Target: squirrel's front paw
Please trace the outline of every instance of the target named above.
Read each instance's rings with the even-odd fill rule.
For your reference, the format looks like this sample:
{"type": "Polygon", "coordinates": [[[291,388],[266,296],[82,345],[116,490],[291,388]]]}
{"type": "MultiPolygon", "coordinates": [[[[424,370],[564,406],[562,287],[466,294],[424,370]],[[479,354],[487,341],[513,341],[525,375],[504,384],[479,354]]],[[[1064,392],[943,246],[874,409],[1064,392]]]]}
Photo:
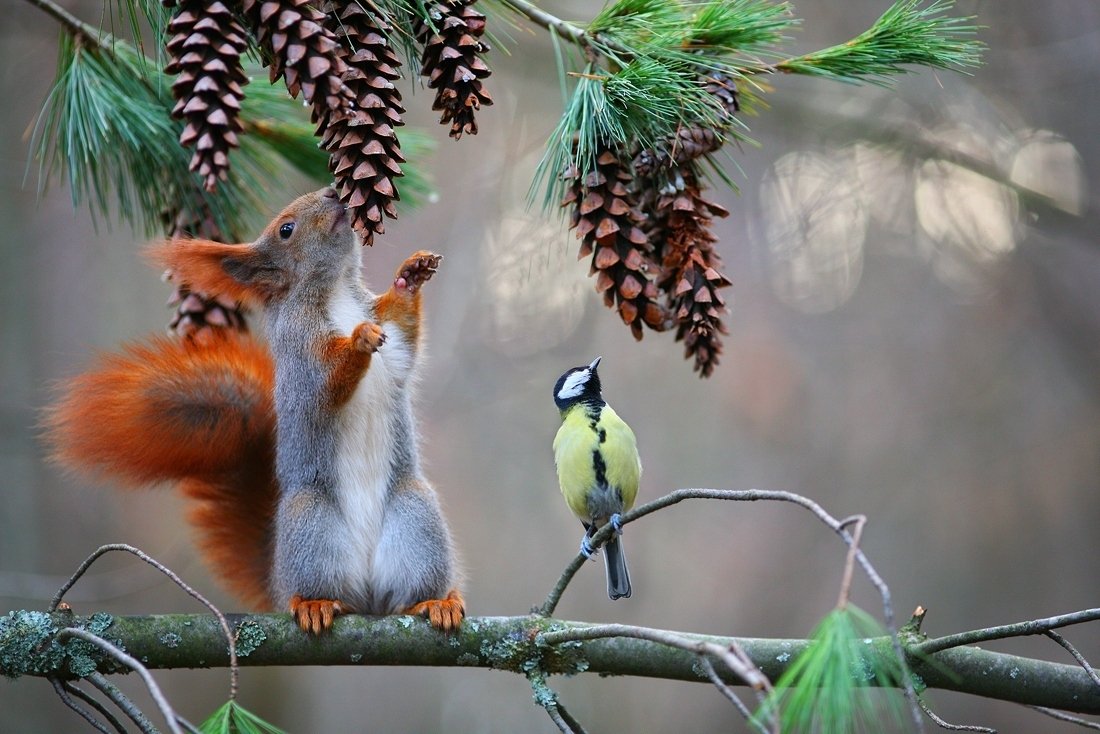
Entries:
{"type": "Polygon", "coordinates": [[[303,631],[317,635],[328,630],[332,627],[335,616],[348,611],[338,600],[312,599],[307,600],[298,595],[294,595],[290,602],[290,610],[296,622],[303,631]]]}
{"type": "Polygon", "coordinates": [[[400,291],[404,290],[411,294],[415,292],[434,275],[443,256],[427,251],[418,251],[409,257],[398,270],[393,286],[400,291]]]}
{"type": "Polygon", "coordinates": [[[372,322],[363,322],[356,327],[352,335],[352,343],[354,348],[358,351],[366,353],[374,353],[385,343],[386,336],[380,325],[372,322]]]}

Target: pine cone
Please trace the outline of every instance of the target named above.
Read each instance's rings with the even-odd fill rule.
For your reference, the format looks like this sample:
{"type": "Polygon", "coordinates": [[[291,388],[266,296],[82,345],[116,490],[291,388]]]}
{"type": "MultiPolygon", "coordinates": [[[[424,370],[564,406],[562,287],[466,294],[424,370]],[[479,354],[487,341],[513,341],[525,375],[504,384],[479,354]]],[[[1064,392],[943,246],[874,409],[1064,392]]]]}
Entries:
{"type": "Polygon", "coordinates": [[[386,38],[391,29],[376,6],[367,0],[359,0],[344,7],[338,18],[329,15],[328,26],[344,43],[337,52],[347,68],[342,80],[354,96],[356,104],[347,112],[325,111],[318,132],[322,138],[321,147],[330,153],[330,165],[342,200],[349,206],[352,224],[360,233],[365,244],[373,244],[374,233],[384,233],[383,214],[391,218],[397,217],[393,202],[400,199],[394,180],[403,174],[399,164],[405,161],[393,127],[403,125],[401,97],[393,82],[399,78],[400,62],[386,38]]]}
{"type": "MultiPolygon", "coordinates": [[[[209,338],[220,329],[232,329],[245,332],[249,329],[241,305],[224,297],[213,297],[200,292],[191,291],[186,285],[173,280],[172,274],[169,270],[164,274],[167,281],[174,282],[174,288],[167,304],[176,308],[167,330],[182,338],[201,341],[209,338]]],[[[162,218],[170,237],[195,237],[219,241],[223,239],[208,209],[200,204],[197,211],[183,210],[165,213],[162,218]]]]}
{"type": "Polygon", "coordinates": [[[241,67],[240,55],[246,47],[246,33],[227,6],[220,0],[180,0],[178,10],[168,26],[170,38],[166,46],[171,59],[165,68],[166,73],[178,76],[172,87],[176,103],[172,111],[173,117],[187,121],[179,139],[182,146],[196,148],[189,167],[201,175],[206,191],[213,191],[218,181],[227,178],[229,148],[239,147],[237,135],[242,128],[239,118],[244,85],[249,82],[241,67]]]}
{"type": "Polygon", "coordinates": [[[432,110],[442,111],[441,124],[451,123],[450,136],[457,140],[465,133],[476,134],[478,130],[474,112],[484,105],[492,105],[493,101],[481,82],[492,72],[479,56],[489,51],[489,46],[480,39],[485,29],[485,16],[472,8],[475,0],[439,0],[426,6],[432,26],[422,20],[417,21],[417,40],[422,45],[421,73],[429,78],[428,86],[437,91],[432,110]]]}
{"type": "Polygon", "coordinates": [[[596,291],[602,293],[607,307],[617,308],[624,323],[629,325],[635,338],[641,340],[643,323],[656,331],[666,327],[667,314],[657,301],[657,288],[650,275],[654,270],[648,239],[640,227],[641,217],[635,208],[628,186],[631,177],[611,147],[603,147],[596,159],[596,168],[582,179],[577,169],[566,172],[565,178],[571,181],[570,190],[562,204],[573,206],[572,226],[582,241],[579,258],[592,255],[591,274],[597,274],[596,291]]]}
{"type": "Polygon", "coordinates": [[[633,160],[634,174],[640,176],[650,176],[662,169],[674,169],[719,149],[724,141],[722,133],[732,121],[734,115],[740,108],[737,88],[733,78],[725,74],[716,73],[706,78],[705,89],[715,97],[722,109],[722,124],[717,128],[700,125],[683,126],[655,147],[641,150],[633,160]]]}
{"type": "Polygon", "coordinates": [[[702,197],[702,187],[691,165],[683,167],[680,173],[684,183],[683,189],[663,192],[657,196],[655,203],[656,214],[661,219],[665,238],[661,273],[657,281],[658,288],[665,293],[669,309],[677,324],[676,339],[685,343],[685,356],[695,358],[694,368],[704,377],[709,377],[718,362],[722,349],[721,334],[727,333],[721,318],[726,309],[724,300],[718,290],[731,284],[728,278],[720,272],[721,260],[713,246],[717,239],[710,230],[714,217],[728,217],[728,211],[702,197]]]}
{"type": "Polygon", "coordinates": [[[300,92],[306,101],[314,106],[316,115],[325,110],[346,110],[352,102],[351,92],[342,81],[346,66],[338,53],[340,43],[334,33],[325,26],[326,14],[317,9],[314,0],[242,0],[242,9],[261,46],[268,54],[270,66],[270,79],[272,83],[285,76],[286,85],[292,97],[297,97],[300,92]]]}

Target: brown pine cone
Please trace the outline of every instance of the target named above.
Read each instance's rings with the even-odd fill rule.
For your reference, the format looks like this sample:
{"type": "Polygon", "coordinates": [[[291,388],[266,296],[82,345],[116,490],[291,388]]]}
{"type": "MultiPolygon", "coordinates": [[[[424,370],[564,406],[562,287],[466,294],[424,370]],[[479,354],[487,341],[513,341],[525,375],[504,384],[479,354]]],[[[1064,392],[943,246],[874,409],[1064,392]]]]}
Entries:
{"type": "Polygon", "coordinates": [[[566,172],[565,178],[570,180],[570,189],[561,206],[573,206],[572,225],[582,242],[579,257],[592,256],[590,274],[597,274],[596,291],[603,294],[605,305],[617,309],[624,322],[629,325],[635,338],[641,340],[643,324],[657,331],[666,329],[667,311],[657,302],[658,290],[650,275],[657,269],[652,262],[648,239],[640,227],[641,217],[635,208],[632,195],[628,187],[631,177],[612,148],[605,146],[596,157],[596,169],[582,178],[576,169],[566,172]]]}
{"type": "Polygon", "coordinates": [[[166,47],[171,58],[164,71],[178,76],[172,87],[176,103],[172,111],[173,117],[187,121],[179,139],[182,146],[195,148],[189,168],[202,176],[205,189],[213,192],[218,181],[227,178],[229,149],[239,146],[237,134],[242,128],[239,118],[244,85],[249,82],[241,67],[240,57],[246,46],[246,33],[227,6],[220,0],[179,0],[177,13],[167,27],[170,37],[166,47]]]}
{"type": "Polygon", "coordinates": [[[662,268],[657,281],[658,288],[666,295],[667,304],[677,326],[676,339],[685,342],[685,357],[694,358],[694,368],[704,377],[709,377],[718,362],[722,349],[721,334],[727,333],[721,317],[727,309],[719,290],[732,284],[720,271],[721,260],[713,245],[718,240],[710,230],[714,217],[728,217],[728,211],[702,197],[702,184],[690,165],[680,170],[684,189],[659,193],[655,203],[655,211],[662,220],[664,236],[662,268]]]}
{"type": "MultiPolygon", "coordinates": [[[[165,280],[173,282],[174,288],[168,302],[175,310],[168,326],[168,331],[182,338],[202,341],[209,338],[222,329],[232,329],[244,332],[248,331],[245,314],[240,304],[224,297],[217,297],[190,290],[185,284],[174,281],[170,271],[164,274],[165,280]]],[[[208,209],[199,203],[195,211],[184,209],[174,212],[166,212],[163,217],[169,237],[194,237],[219,241],[224,239],[208,209]]]]}
{"type": "Polygon", "coordinates": [[[690,125],[681,128],[653,148],[644,149],[638,153],[633,162],[635,176],[650,176],[662,170],[674,169],[719,149],[724,141],[722,133],[732,122],[735,113],[741,109],[737,89],[734,79],[727,74],[715,73],[706,78],[705,87],[720,105],[722,122],[718,128],[701,125],[690,125]]]}
{"type": "Polygon", "coordinates": [[[403,125],[401,95],[394,83],[399,77],[400,62],[387,38],[391,28],[378,8],[368,0],[360,0],[345,6],[338,17],[329,15],[327,25],[343,42],[337,53],[347,68],[342,80],[354,95],[355,105],[346,112],[327,111],[323,114],[318,132],[322,138],[321,147],[330,153],[330,165],[342,201],[349,206],[352,224],[360,233],[365,244],[373,244],[374,233],[384,233],[383,215],[393,218],[398,217],[393,202],[400,199],[394,180],[403,174],[399,164],[405,161],[394,128],[403,125]]]}
{"type": "Polygon", "coordinates": [[[292,97],[297,97],[299,93],[317,110],[346,110],[352,102],[351,92],[341,80],[347,68],[337,52],[341,45],[334,33],[325,26],[326,14],[318,10],[314,0],[242,0],[242,9],[268,59],[271,83],[285,76],[286,85],[292,97]]]}
{"type": "Polygon", "coordinates": [[[492,72],[480,57],[490,49],[481,39],[485,29],[485,16],[472,8],[475,0],[439,0],[427,4],[427,11],[432,24],[417,20],[417,40],[422,45],[421,74],[428,77],[428,86],[437,91],[432,110],[442,111],[440,122],[451,125],[450,136],[457,140],[465,133],[474,135],[478,130],[474,113],[483,105],[493,105],[492,99],[482,82],[492,72]]]}

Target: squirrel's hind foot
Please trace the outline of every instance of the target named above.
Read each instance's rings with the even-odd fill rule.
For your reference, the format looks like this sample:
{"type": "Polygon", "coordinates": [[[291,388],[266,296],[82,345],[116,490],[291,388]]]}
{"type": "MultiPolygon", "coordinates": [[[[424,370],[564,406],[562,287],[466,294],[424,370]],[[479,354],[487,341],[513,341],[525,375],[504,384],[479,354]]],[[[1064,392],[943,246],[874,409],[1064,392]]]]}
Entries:
{"type": "Polygon", "coordinates": [[[465,616],[464,601],[458,589],[452,589],[444,599],[433,599],[420,602],[405,610],[406,614],[426,617],[434,628],[446,632],[453,632],[458,628],[465,616]]]}
{"type": "Polygon", "coordinates": [[[315,599],[304,599],[299,595],[294,595],[290,601],[290,610],[296,622],[304,632],[318,635],[332,627],[336,615],[350,611],[347,607],[337,600],[315,599]]]}

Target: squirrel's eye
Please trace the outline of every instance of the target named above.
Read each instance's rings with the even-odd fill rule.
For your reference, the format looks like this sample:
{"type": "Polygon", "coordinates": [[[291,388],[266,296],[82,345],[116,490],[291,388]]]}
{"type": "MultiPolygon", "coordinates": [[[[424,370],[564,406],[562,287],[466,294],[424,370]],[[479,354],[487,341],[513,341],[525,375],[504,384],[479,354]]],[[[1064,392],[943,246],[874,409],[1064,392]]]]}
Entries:
{"type": "Polygon", "coordinates": [[[294,231],[294,222],[286,222],[280,226],[279,233],[282,239],[288,239],[294,231]]]}

